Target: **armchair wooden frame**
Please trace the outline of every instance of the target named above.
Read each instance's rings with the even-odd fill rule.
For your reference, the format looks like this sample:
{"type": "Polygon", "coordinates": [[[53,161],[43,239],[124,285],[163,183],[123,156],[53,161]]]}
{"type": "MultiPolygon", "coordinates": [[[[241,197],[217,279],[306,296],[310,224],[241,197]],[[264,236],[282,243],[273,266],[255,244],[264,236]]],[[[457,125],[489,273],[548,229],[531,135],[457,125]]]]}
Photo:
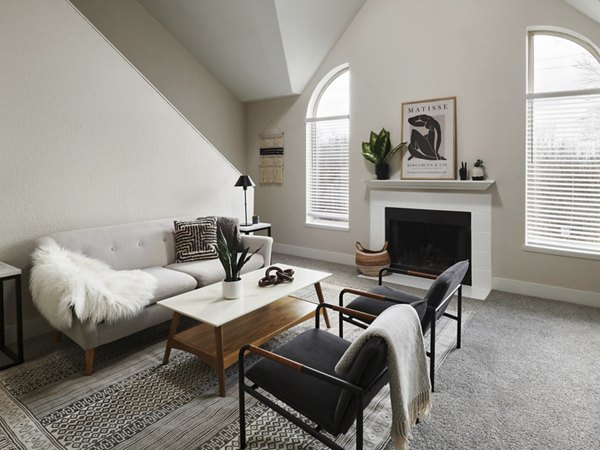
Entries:
{"type": "MultiPolygon", "coordinates": [[[[348,391],[355,397],[358,403],[356,414],[356,450],[363,450],[363,410],[366,406],[363,399],[363,394],[368,391],[382,379],[387,374],[387,365],[369,385],[364,388],[351,383],[308,366],[253,345],[243,345],[239,352],[238,364],[239,372],[239,409],[240,431],[240,448],[245,449],[247,444],[245,425],[245,393],[248,393],[290,421],[333,450],[345,450],[326,435],[320,432],[321,428],[319,424],[312,427],[296,417],[258,391],[258,385],[246,385],[245,380],[245,369],[244,360],[247,352],[269,359],[290,369],[324,381],[348,391]]],[[[334,305],[323,303],[316,306],[315,319],[315,327],[320,328],[320,309],[329,308],[344,314],[368,321],[374,320],[377,316],[334,305]]]]}
{"type": "MultiPolygon", "coordinates": [[[[426,313],[421,323],[423,334],[430,326],[430,350],[426,353],[430,360],[430,377],[432,392],[434,392],[435,372],[436,330],[436,322],[443,316],[447,317],[457,322],[456,348],[461,349],[462,306],[462,284],[459,284],[455,289],[448,293],[435,309],[427,304],[426,313]],[[446,308],[456,293],[457,299],[457,315],[446,312],[446,308]]],[[[398,302],[393,298],[361,290],[346,288],[341,291],[339,295],[339,305],[343,307],[344,301],[344,296],[348,294],[362,296],[376,300],[382,300],[392,302],[398,302]]],[[[339,315],[339,336],[343,338],[343,323],[346,322],[365,329],[369,326],[369,322],[365,322],[341,313],[339,315]]],[[[380,270],[378,280],[379,285],[382,285],[382,276],[387,272],[407,274],[406,270],[389,267],[380,270]]],[[[427,274],[419,272],[410,272],[410,275],[424,277],[422,278],[436,279],[435,275],[427,274]]]]}

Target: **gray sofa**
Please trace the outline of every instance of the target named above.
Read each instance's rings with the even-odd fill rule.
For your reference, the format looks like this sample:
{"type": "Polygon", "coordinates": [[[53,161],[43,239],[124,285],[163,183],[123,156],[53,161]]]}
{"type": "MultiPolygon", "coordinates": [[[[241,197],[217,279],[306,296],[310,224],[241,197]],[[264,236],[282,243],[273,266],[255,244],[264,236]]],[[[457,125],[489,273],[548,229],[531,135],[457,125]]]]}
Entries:
{"type": "MultiPolygon", "coordinates": [[[[38,239],[37,243],[39,247],[54,241],[65,248],[105,262],[116,270],[140,269],[153,275],[157,280],[157,286],[154,297],[138,316],[112,324],[83,323],[74,316],[73,325],[68,329],[60,330],[84,349],[86,355],[85,370],[86,376],[93,372],[94,351],[97,347],[171,319],[172,314],[170,310],[155,304],[157,301],[223,280],[224,271],[218,259],[181,263],[175,263],[174,220],[189,220],[190,218],[174,218],[61,232],[38,239]]],[[[252,251],[261,248],[243,268],[242,274],[269,265],[271,258],[272,238],[265,236],[241,235],[242,246],[252,251]]]]}

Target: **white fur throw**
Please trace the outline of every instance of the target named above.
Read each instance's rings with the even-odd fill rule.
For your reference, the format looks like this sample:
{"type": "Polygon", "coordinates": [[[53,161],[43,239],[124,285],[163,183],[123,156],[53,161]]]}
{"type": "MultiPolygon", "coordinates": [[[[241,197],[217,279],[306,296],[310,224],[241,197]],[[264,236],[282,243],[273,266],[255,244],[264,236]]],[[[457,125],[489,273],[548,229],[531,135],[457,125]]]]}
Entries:
{"type": "Polygon", "coordinates": [[[81,322],[89,322],[97,324],[104,321],[110,323],[138,314],[148,303],[153,296],[157,281],[153,276],[140,270],[113,270],[104,262],[64,249],[55,243],[37,248],[33,254],[33,267],[31,272],[30,287],[33,301],[43,316],[57,329],[65,329],[71,327],[73,313],[81,322]]]}

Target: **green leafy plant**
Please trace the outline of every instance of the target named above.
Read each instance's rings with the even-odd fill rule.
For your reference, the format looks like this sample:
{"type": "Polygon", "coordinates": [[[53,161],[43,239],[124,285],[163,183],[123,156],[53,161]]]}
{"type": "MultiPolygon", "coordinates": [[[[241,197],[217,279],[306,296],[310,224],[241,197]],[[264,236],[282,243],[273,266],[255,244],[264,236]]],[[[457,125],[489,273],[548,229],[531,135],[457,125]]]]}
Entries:
{"type": "Polygon", "coordinates": [[[221,230],[218,230],[217,242],[216,249],[218,257],[225,271],[225,282],[237,281],[241,279],[240,274],[242,267],[250,260],[252,256],[260,250],[262,246],[258,249],[249,255],[248,256],[249,248],[243,249],[238,257],[237,242],[228,242],[225,236],[221,230]]]}
{"type": "Polygon", "coordinates": [[[477,159],[475,163],[474,162],[474,167],[486,168],[485,167],[482,159],[477,159]]]}
{"type": "Polygon", "coordinates": [[[390,133],[383,127],[379,134],[371,131],[369,142],[362,142],[362,153],[364,158],[375,164],[387,163],[394,153],[406,145],[406,141],[401,143],[395,147],[391,148],[390,133]]]}

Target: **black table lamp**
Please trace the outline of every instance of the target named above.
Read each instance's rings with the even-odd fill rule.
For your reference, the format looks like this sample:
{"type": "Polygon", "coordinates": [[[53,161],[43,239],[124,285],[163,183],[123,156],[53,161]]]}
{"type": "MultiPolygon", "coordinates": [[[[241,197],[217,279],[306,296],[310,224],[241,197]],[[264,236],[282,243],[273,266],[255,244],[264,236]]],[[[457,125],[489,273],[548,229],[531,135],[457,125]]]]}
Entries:
{"type": "Polygon", "coordinates": [[[250,225],[252,224],[248,223],[247,216],[247,209],[246,192],[248,187],[253,187],[256,185],[248,175],[241,175],[237,181],[234,186],[237,187],[243,187],[244,193],[244,197],[245,219],[245,223],[241,225],[246,226],[250,225]]]}

